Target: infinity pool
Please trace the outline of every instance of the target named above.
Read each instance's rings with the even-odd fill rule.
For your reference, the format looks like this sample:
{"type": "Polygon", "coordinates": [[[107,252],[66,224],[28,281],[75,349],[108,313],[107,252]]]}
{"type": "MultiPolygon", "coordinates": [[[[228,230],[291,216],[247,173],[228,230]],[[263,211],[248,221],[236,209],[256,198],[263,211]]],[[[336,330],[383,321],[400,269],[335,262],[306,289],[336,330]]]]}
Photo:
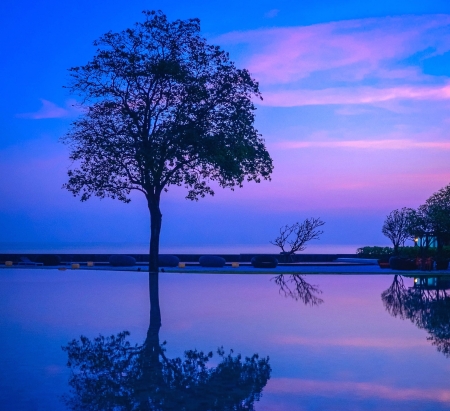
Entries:
{"type": "Polygon", "coordinates": [[[283,411],[288,410],[448,410],[450,405],[450,299],[446,293],[447,282],[414,285],[413,279],[390,275],[313,275],[276,277],[272,275],[160,274],[159,293],[162,323],[158,337],[165,350],[157,351],[149,342],[149,299],[148,274],[138,272],[68,271],[25,269],[2,269],[0,273],[0,410],[63,410],[78,409],[131,410],[216,410],[247,409],[283,411]]]}

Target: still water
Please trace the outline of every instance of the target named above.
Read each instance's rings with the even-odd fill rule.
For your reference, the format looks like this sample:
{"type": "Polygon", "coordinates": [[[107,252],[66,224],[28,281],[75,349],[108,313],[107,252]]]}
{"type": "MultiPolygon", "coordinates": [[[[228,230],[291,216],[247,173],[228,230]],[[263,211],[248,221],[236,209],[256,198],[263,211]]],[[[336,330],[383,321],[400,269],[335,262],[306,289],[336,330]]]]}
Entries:
{"type": "Polygon", "coordinates": [[[162,326],[157,334],[149,332],[149,305],[148,276],[144,272],[66,271],[30,269],[2,269],[0,273],[0,409],[7,410],[213,410],[363,410],[450,410],[450,300],[447,281],[414,285],[413,279],[390,275],[376,276],[314,275],[298,277],[263,275],[160,274],[159,289],[162,326]]]}

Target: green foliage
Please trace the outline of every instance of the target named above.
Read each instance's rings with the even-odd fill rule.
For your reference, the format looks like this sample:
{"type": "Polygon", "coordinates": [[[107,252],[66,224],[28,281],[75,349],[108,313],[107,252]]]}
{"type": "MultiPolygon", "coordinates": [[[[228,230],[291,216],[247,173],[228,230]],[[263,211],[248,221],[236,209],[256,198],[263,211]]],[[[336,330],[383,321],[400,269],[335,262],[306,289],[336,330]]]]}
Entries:
{"type": "Polygon", "coordinates": [[[393,255],[394,251],[395,250],[391,247],[390,247],[368,246],[358,248],[356,252],[358,257],[363,258],[380,258],[388,256],[393,255]]]}
{"type": "Polygon", "coordinates": [[[227,53],[216,46],[208,44],[200,34],[200,23],[198,19],[168,21],[163,12],[147,11],[143,22],[136,23],[132,28],[116,33],[108,32],[95,42],[97,53],[88,64],[70,69],[72,82],[68,88],[72,93],[81,97],[84,113],[73,124],[64,140],[70,147],[74,168],[68,171],[69,181],[64,186],[75,195],[80,195],[82,200],[87,200],[91,195],[115,198],[125,202],[130,201],[129,192],[134,189],[143,192],[149,200],[157,203],[161,193],[172,185],[183,186],[188,189],[187,198],[194,200],[214,192],[210,184],[213,180],[223,187],[241,186],[244,181],[269,179],[273,166],[260,134],[254,127],[255,98],[261,98],[258,84],[245,69],[237,69],[227,53]]]}
{"type": "MultiPolygon", "coordinates": [[[[357,256],[360,258],[386,258],[394,255],[394,248],[390,247],[366,246],[357,249],[357,256]]],[[[438,252],[437,248],[430,248],[423,250],[417,246],[407,246],[403,247],[399,247],[399,251],[398,255],[401,257],[412,258],[423,257],[422,252],[425,252],[425,257],[436,257],[438,252]]],[[[443,247],[442,257],[446,258],[450,258],[450,246],[445,246],[447,247],[443,247]]]]}

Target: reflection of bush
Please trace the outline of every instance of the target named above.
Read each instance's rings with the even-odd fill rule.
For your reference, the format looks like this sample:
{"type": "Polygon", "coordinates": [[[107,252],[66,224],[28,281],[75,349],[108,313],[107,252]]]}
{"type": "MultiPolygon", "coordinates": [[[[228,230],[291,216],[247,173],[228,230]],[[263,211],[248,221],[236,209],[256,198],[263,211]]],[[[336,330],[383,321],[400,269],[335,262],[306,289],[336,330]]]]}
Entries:
{"type": "Polygon", "coordinates": [[[270,377],[271,369],[267,358],[259,358],[257,354],[244,359],[239,355],[226,354],[221,347],[218,351],[219,360],[217,366],[211,367],[209,363],[213,356],[211,352],[206,354],[196,350],[187,350],[182,358],[169,359],[165,356],[164,348],[150,338],[141,346],[130,344],[127,340],[128,332],[122,332],[116,336],[106,337],[100,336],[92,340],[82,336],[79,340],[74,340],[62,349],[68,354],[68,365],[72,371],[70,379],[71,395],[64,397],[66,404],[73,410],[115,410],[195,411],[202,410],[253,410],[255,401],[260,399],[262,390],[270,377]]]}

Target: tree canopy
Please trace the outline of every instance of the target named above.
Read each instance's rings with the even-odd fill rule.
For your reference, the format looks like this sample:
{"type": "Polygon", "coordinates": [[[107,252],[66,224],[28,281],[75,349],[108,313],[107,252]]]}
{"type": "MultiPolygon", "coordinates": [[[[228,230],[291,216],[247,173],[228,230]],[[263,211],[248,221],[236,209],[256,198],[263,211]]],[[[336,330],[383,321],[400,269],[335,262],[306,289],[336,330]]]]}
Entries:
{"type": "Polygon", "coordinates": [[[128,202],[130,190],[138,190],[151,197],[172,185],[185,185],[188,189],[187,198],[195,199],[214,192],[209,182],[214,181],[224,187],[240,186],[245,179],[257,181],[261,178],[268,178],[272,170],[272,162],[261,137],[253,125],[255,108],[252,98],[261,98],[258,85],[246,69],[237,69],[226,53],[217,46],[209,45],[200,35],[200,23],[198,19],[169,22],[163,12],[145,11],[145,21],[119,33],[108,32],[93,44],[98,47],[95,57],[85,65],[69,69],[73,80],[68,89],[81,97],[85,112],[72,126],[65,139],[72,149],[70,158],[79,166],[69,171],[68,189],[85,200],[92,195],[115,198],[128,202]]]}
{"type": "Polygon", "coordinates": [[[302,223],[298,222],[291,225],[286,225],[280,228],[280,233],[278,237],[276,237],[274,241],[270,241],[270,243],[277,246],[282,250],[281,253],[285,256],[287,261],[290,261],[292,255],[299,251],[302,251],[306,249],[306,245],[310,240],[318,239],[323,232],[323,231],[318,228],[326,224],[319,218],[307,218],[302,223]]]}
{"type": "Polygon", "coordinates": [[[409,223],[409,218],[411,213],[411,209],[405,207],[399,210],[397,209],[392,211],[386,218],[383,225],[382,229],[382,233],[392,241],[394,248],[394,253],[398,255],[398,250],[400,246],[404,246],[406,240],[412,237],[411,233],[408,231],[409,223]]]}
{"type": "Polygon", "coordinates": [[[436,237],[438,241],[438,247],[441,248],[444,242],[448,242],[450,239],[450,185],[448,185],[441,189],[428,198],[424,206],[426,210],[428,218],[432,227],[433,233],[436,237]]]}

